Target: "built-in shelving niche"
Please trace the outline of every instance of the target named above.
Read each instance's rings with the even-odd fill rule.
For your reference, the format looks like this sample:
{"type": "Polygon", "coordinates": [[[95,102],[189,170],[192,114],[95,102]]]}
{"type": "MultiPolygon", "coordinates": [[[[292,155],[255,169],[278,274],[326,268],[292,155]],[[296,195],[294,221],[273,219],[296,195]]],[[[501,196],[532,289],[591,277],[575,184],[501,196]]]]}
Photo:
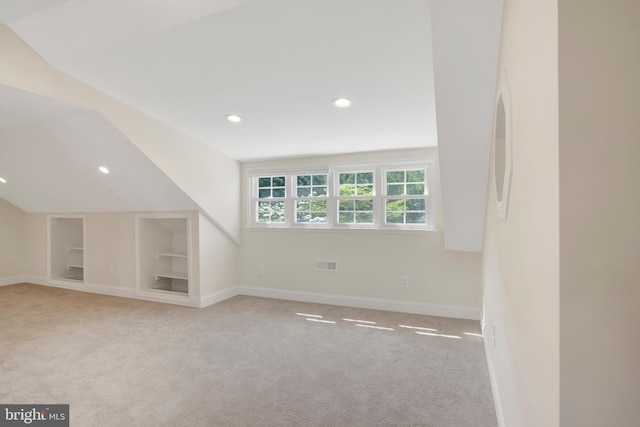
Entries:
{"type": "Polygon", "coordinates": [[[190,294],[190,273],[191,269],[190,256],[191,227],[189,215],[176,214],[156,215],[137,215],[137,258],[138,274],[137,289],[139,294],[146,295],[153,295],[165,299],[188,298],[190,294]]]}
{"type": "Polygon", "coordinates": [[[84,278],[85,253],[84,248],[84,218],[81,216],[49,216],[48,226],[49,228],[48,232],[49,240],[48,255],[49,279],[54,282],[61,281],[68,284],[84,284],[84,278]]]}

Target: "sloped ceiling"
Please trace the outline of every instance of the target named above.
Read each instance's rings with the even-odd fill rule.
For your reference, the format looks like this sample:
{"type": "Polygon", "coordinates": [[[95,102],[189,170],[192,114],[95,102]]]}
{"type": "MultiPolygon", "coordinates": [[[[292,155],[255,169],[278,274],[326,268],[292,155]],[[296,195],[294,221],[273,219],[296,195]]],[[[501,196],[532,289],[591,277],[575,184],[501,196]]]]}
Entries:
{"type": "Polygon", "coordinates": [[[493,99],[502,6],[502,0],[333,0],[311,1],[289,0],[56,0],[15,0],[0,3],[0,18],[52,66],[238,160],[254,160],[404,148],[440,146],[441,174],[445,215],[445,244],[450,249],[481,250],[493,99]],[[330,102],[341,95],[353,99],[353,107],[339,111],[330,102]],[[228,123],[224,117],[231,112],[244,118],[241,124],[228,123]]]}
{"type": "Polygon", "coordinates": [[[0,85],[0,143],[0,169],[8,184],[0,186],[0,196],[23,210],[33,212],[98,212],[164,210],[198,210],[198,206],[105,118],[99,113],[5,86],[0,85]],[[102,174],[97,170],[101,165],[111,169],[109,174],[102,174]]]}

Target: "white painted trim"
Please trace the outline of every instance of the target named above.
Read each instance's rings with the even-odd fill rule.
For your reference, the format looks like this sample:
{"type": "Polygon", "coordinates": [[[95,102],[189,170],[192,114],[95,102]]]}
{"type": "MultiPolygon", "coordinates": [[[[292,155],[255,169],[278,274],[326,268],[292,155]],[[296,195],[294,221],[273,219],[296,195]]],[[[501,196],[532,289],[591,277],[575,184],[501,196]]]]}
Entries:
{"type": "Polygon", "coordinates": [[[239,295],[237,286],[231,288],[223,289],[223,290],[208,294],[200,298],[200,303],[199,308],[203,308],[223,301],[225,300],[239,295]]]}
{"type": "Polygon", "coordinates": [[[12,276],[10,277],[0,278],[0,286],[7,286],[25,282],[25,278],[22,276],[12,276]]]}
{"type": "Polygon", "coordinates": [[[473,320],[481,320],[481,310],[475,308],[410,302],[404,301],[356,297],[333,294],[316,293],[247,286],[238,286],[238,295],[244,295],[288,300],[315,303],[388,311],[444,317],[473,320]]]}
{"type": "Polygon", "coordinates": [[[89,283],[85,283],[85,291],[98,294],[113,296],[128,298],[136,298],[135,292],[135,288],[127,288],[112,286],[97,284],[89,283]]]}
{"type": "MultiPolygon", "coordinates": [[[[45,279],[45,283],[35,283],[36,284],[44,284],[44,285],[72,290],[81,291],[85,291],[86,289],[84,282],[76,282],[60,280],[52,279],[45,279]]],[[[34,283],[30,281],[29,283],[34,283]]]]}
{"type": "MultiPolygon", "coordinates": [[[[31,283],[40,285],[57,287],[100,294],[158,302],[175,304],[192,307],[203,308],[239,295],[253,296],[303,302],[325,304],[388,311],[480,321],[481,310],[469,307],[453,306],[371,298],[363,298],[331,294],[306,292],[247,286],[230,287],[204,296],[198,299],[190,298],[186,295],[177,295],[173,293],[164,294],[156,291],[146,292],[138,292],[133,288],[126,288],[95,284],[77,284],[60,281],[51,281],[44,277],[30,276],[16,276],[0,280],[0,286],[22,283],[31,283]]],[[[492,366],[490,364],[489,368],[493,386],[494,382],[492,366]]],[[[497,406],[500,400],[496,400],[497,406]]]]}
{"type": "MultiPolygon", "coordinates": [[[[487,344],[486,340],[482,343],[485,351],[485,356],[487,363],[494,403],[498,427],[506,427],[501,399],[492,358],[487,344]]],[[[484,329],[485,322],[483,318],[482,323],[482,330],[483,336],[486,336],[484,329]]]]}

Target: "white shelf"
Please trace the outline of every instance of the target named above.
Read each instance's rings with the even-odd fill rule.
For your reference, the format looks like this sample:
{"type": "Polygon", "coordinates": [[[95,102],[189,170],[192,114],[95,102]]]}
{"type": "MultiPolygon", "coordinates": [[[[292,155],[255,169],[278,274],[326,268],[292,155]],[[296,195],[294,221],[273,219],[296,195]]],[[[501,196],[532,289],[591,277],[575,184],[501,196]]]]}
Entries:
{"type": "Polygon", "coordinates": [[[165,273],[157,274],[156,276],[156,280],[159,280],[164,278],[169,279],[173,279],[188,280],[188,274],[185,272],[167,272],[165,273]]]}
{"type": "Polygon", "coordinates": [[[67,265],[67,269],[71,269],[73,268],[78,269],[82,269],[85,268],[81,265],[67,265]]]}
{"type": "Polygon", "coordinates": [[[155,258],[166,257],[186,258],[189,256],[185,253],[169,252],[165,252],[161,253],[157,253],[155,258]]]}
{"type": "Polygon", "coordinates": [[[81,251],[85,250],[81,247],[68,247],[67,250],[68,252],[77,251],[81,251]]]}

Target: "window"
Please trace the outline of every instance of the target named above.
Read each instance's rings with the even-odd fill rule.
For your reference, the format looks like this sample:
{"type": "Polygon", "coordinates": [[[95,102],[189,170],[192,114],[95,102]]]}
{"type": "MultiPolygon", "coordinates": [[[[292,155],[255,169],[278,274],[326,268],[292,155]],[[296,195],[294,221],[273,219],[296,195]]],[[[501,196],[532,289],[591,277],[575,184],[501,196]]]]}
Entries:
{"type": "Polygon", "coordinates": [[[257,178],[257,190],[256,221],[263,224],[276,223],[284,224],[286,219],[285,211],[286,189],[286,180],[285,176],[265,176],[257,178]]]}
{"type": "Polygon", "coordinates": [[[305,174],[294,177],[296,181],[295,218],[296,223],[327,223],[327,202],[326,198],[328,194],[327,187],[327,174],[305,174]]]}
{"type": "Polygon", "coordinates": [[[346,172],[338,174],[338,224],[374,224],[374,172],[368,171],[366,172],[346,172]]]}
{"type": "Polygon", "coordinates": [[[257,227],[284,228],[386,229],[434,230],[433,202],[430,188],[433,172],[433,160],[375,165],[329,166],[314,166],[312,170],[302,171],[298,169],[267,171],[248,171],[248,181],[251,186],[251,207],[247,225],[257,227]]]}
{"type": "Polygon", "coordinates": [[[385,194],[384,202],[385,210],[385,224],[427,224],[427,204],[428,198],[426,182],[426,169],[406,169],[404,170],[384,170],[385,184],[384,190],[385,194]]]}

